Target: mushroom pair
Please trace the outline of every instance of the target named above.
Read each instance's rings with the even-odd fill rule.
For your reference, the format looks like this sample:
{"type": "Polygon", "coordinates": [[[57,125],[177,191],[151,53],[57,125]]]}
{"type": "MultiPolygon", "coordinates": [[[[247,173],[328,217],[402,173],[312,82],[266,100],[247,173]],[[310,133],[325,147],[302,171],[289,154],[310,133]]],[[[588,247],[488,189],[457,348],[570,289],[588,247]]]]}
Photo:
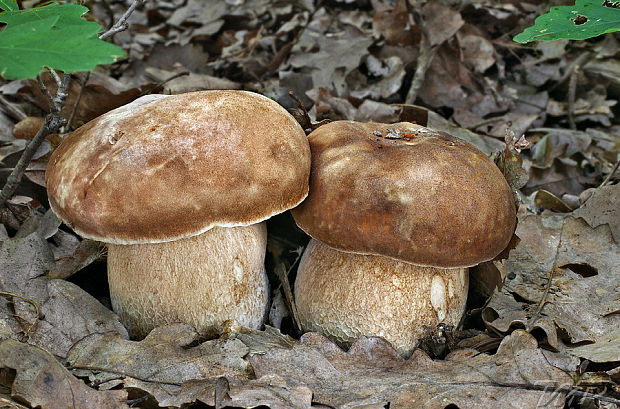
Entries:
{"type": "Polygon", "coordinates": [[[307,196],[310,165],[310,152],[305,132],[289,113],[272,100],[254,93],[239,91],[205,91],[178,95],[149,95],[109,112],[84,125],[68,136],[51,156],[46,175],[49,200],[52,210],[81,236],[108,243],[108,277],[113,308],[133,337],[141,338],[158,325],[178,321],[193,324],[202,335],[214,335],[225,320],[236,320],[242,325],[258,328],[262,325],[268,299],[268,284],[265,272],[266,229],[263,221],[300,203],[307,196]]]}
{"type": "Polygon", "coordinates": [[[323,332],[345,348],[361,335],[384,337],[403,356],[409,356],[427,326],[433,327],[440,323],[457,326],[464,312],[468,287],[468,267],[493,258],[507,246],[515,229],[516,215],[512,193],[502,174],[492,161],[471,145],[451,136],[409,123],[386,124],[337,121],[320,127],[309,135],[312,160],[309,195],[303,203],[292,211],[295,221],[312,239],[301,259],[295,284],[295,298],[299,318],[304,329],[323,332]]]}

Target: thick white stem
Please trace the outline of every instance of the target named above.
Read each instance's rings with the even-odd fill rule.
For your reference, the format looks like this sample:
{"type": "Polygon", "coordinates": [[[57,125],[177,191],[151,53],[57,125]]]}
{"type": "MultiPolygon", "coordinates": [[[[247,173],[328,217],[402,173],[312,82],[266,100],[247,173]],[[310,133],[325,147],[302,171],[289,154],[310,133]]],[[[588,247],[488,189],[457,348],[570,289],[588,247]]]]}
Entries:
{"type": "Polygon", "coordinates": [[[382,337],[392,344],[399,353],[406,357],[410,355],[419,339],[426,334],[423,325],[433,328],[440,323],[457,326],[464,312],[468,287],[468,268],[442,268],[423,267],[380,256],[346,253],[332,248],[316,240],[312,240],[305,252],[300,263],[295,284],[295,300],[301,323],[305,330],[322,332],[343,347],[348,347],[361,335],[382,337]]]}
{"type": "Polygon", "coordinates": [[[176,322],[184,322],[192,325],[204,336],[215,336],[224,321],[236,320],[239,324],[257,329],[262,325],[268,298],[268,284],[264,266],[267,233],[265,223],[249,226],[225,228],[217,227],[197,236],[166,243],[127,245],[108,245],[108,276],[112,306],[133,338],[142,338],[156,326],[176,322]]]}

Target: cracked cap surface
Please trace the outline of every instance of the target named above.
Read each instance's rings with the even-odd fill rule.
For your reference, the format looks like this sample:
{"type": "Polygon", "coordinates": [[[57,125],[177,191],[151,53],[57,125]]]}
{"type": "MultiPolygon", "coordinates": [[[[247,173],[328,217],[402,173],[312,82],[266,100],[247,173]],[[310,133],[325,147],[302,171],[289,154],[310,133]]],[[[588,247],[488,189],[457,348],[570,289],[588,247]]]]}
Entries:
{"type": "Polygon", "coordinates": [[[201,91],[177,95],[149,95],[107,113],[80,127],[66,138],[51,156],[46,173],[46,180],[50,205],[57,215],[83,237],[118,244],[165,242],[202,233],[215,226],[238,226],[256,223],[295,206],[307,196],[310,165],[310,152],[305,132],[287,111],[269,98],[246,91],[201,91]]]}

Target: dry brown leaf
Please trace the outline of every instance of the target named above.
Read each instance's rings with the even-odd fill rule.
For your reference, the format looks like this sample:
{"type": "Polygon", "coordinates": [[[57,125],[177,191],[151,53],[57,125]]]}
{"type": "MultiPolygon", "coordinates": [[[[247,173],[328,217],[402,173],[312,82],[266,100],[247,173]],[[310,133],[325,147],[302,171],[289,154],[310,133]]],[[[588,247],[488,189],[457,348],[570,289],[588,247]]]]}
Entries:
{"type": "Polygon", "coordinates": [[[422,8],[422,14],[428,26],[430,36],[429,41],[431,46],[437,45],[442,43],[450,38],[463,26],[464,22],[459,12],[452,8],[439,2],[433,1],[428,1],[422,8]]]}
{"type": "Polygon", "coordinates": [[[482,36],[479,30],[470,25],[464,25],[457,33],[457,38],[463,53],[463,60],[464,64],[477,73],[483,73],[495,63],[494,50],[492,43],[482,36]]]}
{"type": "Polygon", "coordinates": [[[538,402],[548,402],[549,407],[562,408],[564,399],[562,392],[552,392],[555,387],[572,385],[571,377],[548,363],[533,337],[524,331],[517,331],[503,340],[496,355],[486,355],[470,349],[456,351],[448,356],[445,361],[434,361],[418,349],[409,360],[404,360],[381,338],[360,338],[347,353],[343,351],[324,336],[316,333],[307,333],[291,348],[273,348],[264,354],[251,355],[250,360],[257,376],[276,374],[284,378],[289,385],[309,387],[314,394],[313,403],[339,408],[378,407],[389,404],[392,409],[419,407],[443,409],[451,404],[461,407],[497,408],[499,402],[515,408],[535,407],[538,402]]]}
{"type": "Polygon", "coordinates": [[[608,185],[595,190],[590,198],[579,208],[573,212],[573,216],[583,218],[592,227],[596,227],[606,223],[609,226],[616,242],[620,244],[620,184],[608,185]]]}
{"type": "Polygon", "coordinates": [[[236,407],[251,408],[259,406],[267,406],[273,409],[308,409],[311,404],[312,392],[306,386],[289,386],[282,377],[276,375],[269,375],[256,379],[231,379],[223,378],[185,381],[181,386],[168,385],[151,382],[144,382],[131,378],[125,380],[125,387],[145,391],[152,395],[161,407],[179,407],[198,401],[211,406],[220,407],[236,407]]]}
{"type": "Polygon", "coordinates": [[[328,36],[309,27],[304,30],[292,50],[289,62],[292,66],[308,73],[312,76],[314,88],[325,87],[334,90],[336,95],[344,95],[348,89],[345,78],[350,72],[359,67],[361,60],[369,53],[368,48],[374,41],[370,38],[356,30],[348,30],[332,33],[328,36]]]}
{"type": "Polygon", "coordinates": [[[72,242],[68,245],[63,244],[68,241],[72,241],[71,238],[76,236],[70,235],[66,239],[59,231],[52,239],[55,245],[53,248],[56,263],[54,269],[48,273],[48,278],[57,278],[66,279],[88,265],[94,262],[100,257],[104,250],[104,244],[99,242],[87,239],[83,239],[74,246],[72,242]],[[66,250],[61,253],[60,249],[66,250]]]}
{"type": "Polygon", "coordinates": [[[516,233],[521,240],[505,262],[507,278],[501,291],[496,291],[483,313],[483,318],[487,326],[501,333],[509,332],[513,325],[531,331],[538,328],[544,331],[549,345],[559,350],[559,336],[564,332],[567,343],[596,342],[620,325],[620,315],[616,314],[619,308],[620,280],[617,269],[620,264],[620,248],[614,243],[609,227],[605,225],[592,229],[583,220],[572,217],[529,215],[519,221],[516,233]]]}
{"type": "Polygon", "coordinates": [[[605,363],[610,362],[616,362],[620,361],[620,329],[615,329],[599,338],[595,343],[568,349],[567,352],[575,356],[595,362],[605,363]]]}
{"type": "Polygon", "coordinates": [[[0,304],[0,315],[8,322],[15,333],[24,333],[28,335],[28,342],[43,348],[60,357],[65,357],[69,349],[75,342],[89,334],[113,331],[123,337],[127,337],[127,333],[115,314],[106,308],[90,295],[76,285],[62,280],[50,280],[44,274],[54,268],[54,259],[49,243],[35,232],[23,238],[12,239],[2,242],[0,249],[0,290],[30,300],[37,305],[39,311],[38,318],[32,303],[14,296],[12,307],[4,303],[0,304]]]}
{"type": "Polygon", "coordinates": [[[487,155],[487,157],[505,148],[505,144],[497,139],[475,133],[467,129],[459,127],[453,123],[447,120],[434,112],[430,111],[428,117],[428,127],[435,130],[445,132],[460,139],[464,140],[470,143],[487,155]]]}
{"type": "Polygon", "coordinates": [[[224,376],[249,376],[249,363],[242,358],[250,351],[240,340],[217,340],[207,341],[194,346],[189,346],[198,341],[199,336],[193,327],[187,324],[171,324],[156,328],[143,340],[138,342],[126,340],[114,333],[104,334],[93,334],[77,342],[68,353],[67,360],[73,368],[94,369],[123,375],[147,382],[155,382],[171,385],[180,385],[187,380],[213,378],[224,376]]]}
{"type": "Polygon", "coordinates": [[[444,106],[452,108],[472,108],[466,100],[478,94],[478,88],[472,74],[457,57],[460,51],[453,44],[446,42],[440,46],[426,74],[424,83],[419,92],[419,97],[427,104],[436,108],[444,106]]]}
{"type": "Polygon", "coordinates": [[[129,408],[126,403],[127,391],[98,391],[90,388],[75,378],[48,352],[37,347],[21,343],[14,340],[8,339],[0,342],[0,368],[16,370],[16,375],[11,386],[11,397],[27,403],[32,407],[42,407],[48,409],[59,409],[64,408],[87,409],[98,408],[102,409],[113,408],[129,408]]]}
{"type": "Polygon", "coordinates": [[[571,159],[559,157],[552,161],[550,168],[539,168],[533,165],[529,171],[529,179],[527,185],[521,190],[526,194],[530,194],[540,189],[544,189],[561,198],[564,194],[571,194],[577,196],[588,186],[590,186],[596,182],[595,176],[591,174],[584,174],[578,163],[571,159]]]}

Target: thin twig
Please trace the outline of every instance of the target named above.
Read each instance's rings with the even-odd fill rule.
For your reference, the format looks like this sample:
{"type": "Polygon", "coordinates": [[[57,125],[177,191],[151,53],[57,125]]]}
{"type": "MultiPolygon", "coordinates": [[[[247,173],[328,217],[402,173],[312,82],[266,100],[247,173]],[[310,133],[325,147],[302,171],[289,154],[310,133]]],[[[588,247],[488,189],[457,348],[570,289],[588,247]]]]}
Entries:
{"type": "Polygon", "coordinates": [[[421,13],[419,2],[416,1],[412,7],[408,1],[405,2],[410,15],[412,15],[415,21],[421,28],[420,55],[417,60],[417,64],[413,79],[405,100],[405,104],[414,104],[419,90],[423,84],[427,71],[438,49],[440,44],[432,46],[430,42],[430,30],[421,13]]]}
{"type": "Polygon", "coordinates": [[[583,51],[569,66],[562,76],[549,90],[549,93],[553,91],[562,84],[569,79],[572,73],[575,66],[582,66],[586,63],[591,59],[591,53],[587,51],[583,51]]]}
{"type": "Polygon", "coordinates": [[[274,271],[278,277],[282,285],[282,288],[284,292],[285,298],[291,313],[291,317],[298,333],[301,334],[303,331],[294,299],[292,291],[288,277],[293,268],[299,261],[303,252],[303,247],[298,249],[298,254],[295,260],[291,265],[288,270],[285,270],[283,263],[279,263],[275,268],[274,271]]]}
{"type": "Polygon", "coordinates": [[[8,101],[1,95],[0,96],[0,104],[2,104],[5,108],[7,113],[16,120],[20,121],[26,118],[28,116],[19,108],[12,104],[8,101]]]}
{"type": "Polygon", "coordinates": [[[573,130],[577,129],[574,116],[575,108],[575,104],[576,90],[578,79],[580,67],[579,65],[575,65],[571,73],[569,81],[568,92],[568,117],[569,127],[573,130]]]}
{"type": "Polygon", "coordinates": [[[20,182],[26,169],[35,153],[40,145],[50,133],[58,130],[63,122],[59,115],[54,112],[49,114],[45,117],[45,121],[33,139],[30,140],[26,146],[18,162],[13,169],[0,193],[0,210],[6,206],[6,201],[11,197],[12,197],[20,182]]]}
{"type": "Polygon", "coordinates": [[[561,228],[558,242],[556,246],[556,251],[553,264],[550,272],[546,286],[540,301],[536,310],[533,317],[537,317],[541,312],[547,302],[547,297],[550,291],[552,281],[558,269],[558,259],[560,251],[562,244],[564,224],[563,223],[561,228]]]}
{"type": "Polygon", "coordinates": [[[127,20],[135,10],[139,4],[143,2],[143,0],[134,0],[130,6],[117,22],[108,30],[99,36],[99,39],[104,40],[114,35],[127,29],[128,25],[127,20]]]}
{"type": "Polygon", "coordinates": [[[617,158],[616,162],[611,171],[604,180],[599,187],[599,188],[604,186],[608,184],[612,178],[615,173],[618,169],[620,165],[620,155],[618,155],[618,160],[617,158]]]}
{"type": "Polygon", "coordinates": [[[73,120],[77,111],[84,90],[87,82],[88,82],[90,75],[90,71],[89,71],[84,74],[79,91],[78,95],[74,104],[69,118],[66,125],[66,129],[70,130],[72,126],[73,120]]]}
{"type": "Polygon", "coordinates": [[[61,78],[60,77],[56,71],[54,69],[48,68],[48,70],[52,76],[56,83],[57,87],[60,87],[62,82],[61,78]]]}
{"type": "Polygon", "coordinates": [[[140,93],[139,97],[150,94],[167,83],[173,80],[183,76],[189,75],[191,73],[188,71],[184,71],[179,73],[178,73],[171,76],[170,77],[163,80],[146,90],[140,93]]]}
{"type": "Polygon", "coordinates": [[[494,117],[483,120],[476,123],[472,125],[466,127],[467,129],[474,130],[479,127],[486,125],[487,125],[501,121],[504,121],[508,118],[505,116],[501,116],[499,117],[494,117]]]}

